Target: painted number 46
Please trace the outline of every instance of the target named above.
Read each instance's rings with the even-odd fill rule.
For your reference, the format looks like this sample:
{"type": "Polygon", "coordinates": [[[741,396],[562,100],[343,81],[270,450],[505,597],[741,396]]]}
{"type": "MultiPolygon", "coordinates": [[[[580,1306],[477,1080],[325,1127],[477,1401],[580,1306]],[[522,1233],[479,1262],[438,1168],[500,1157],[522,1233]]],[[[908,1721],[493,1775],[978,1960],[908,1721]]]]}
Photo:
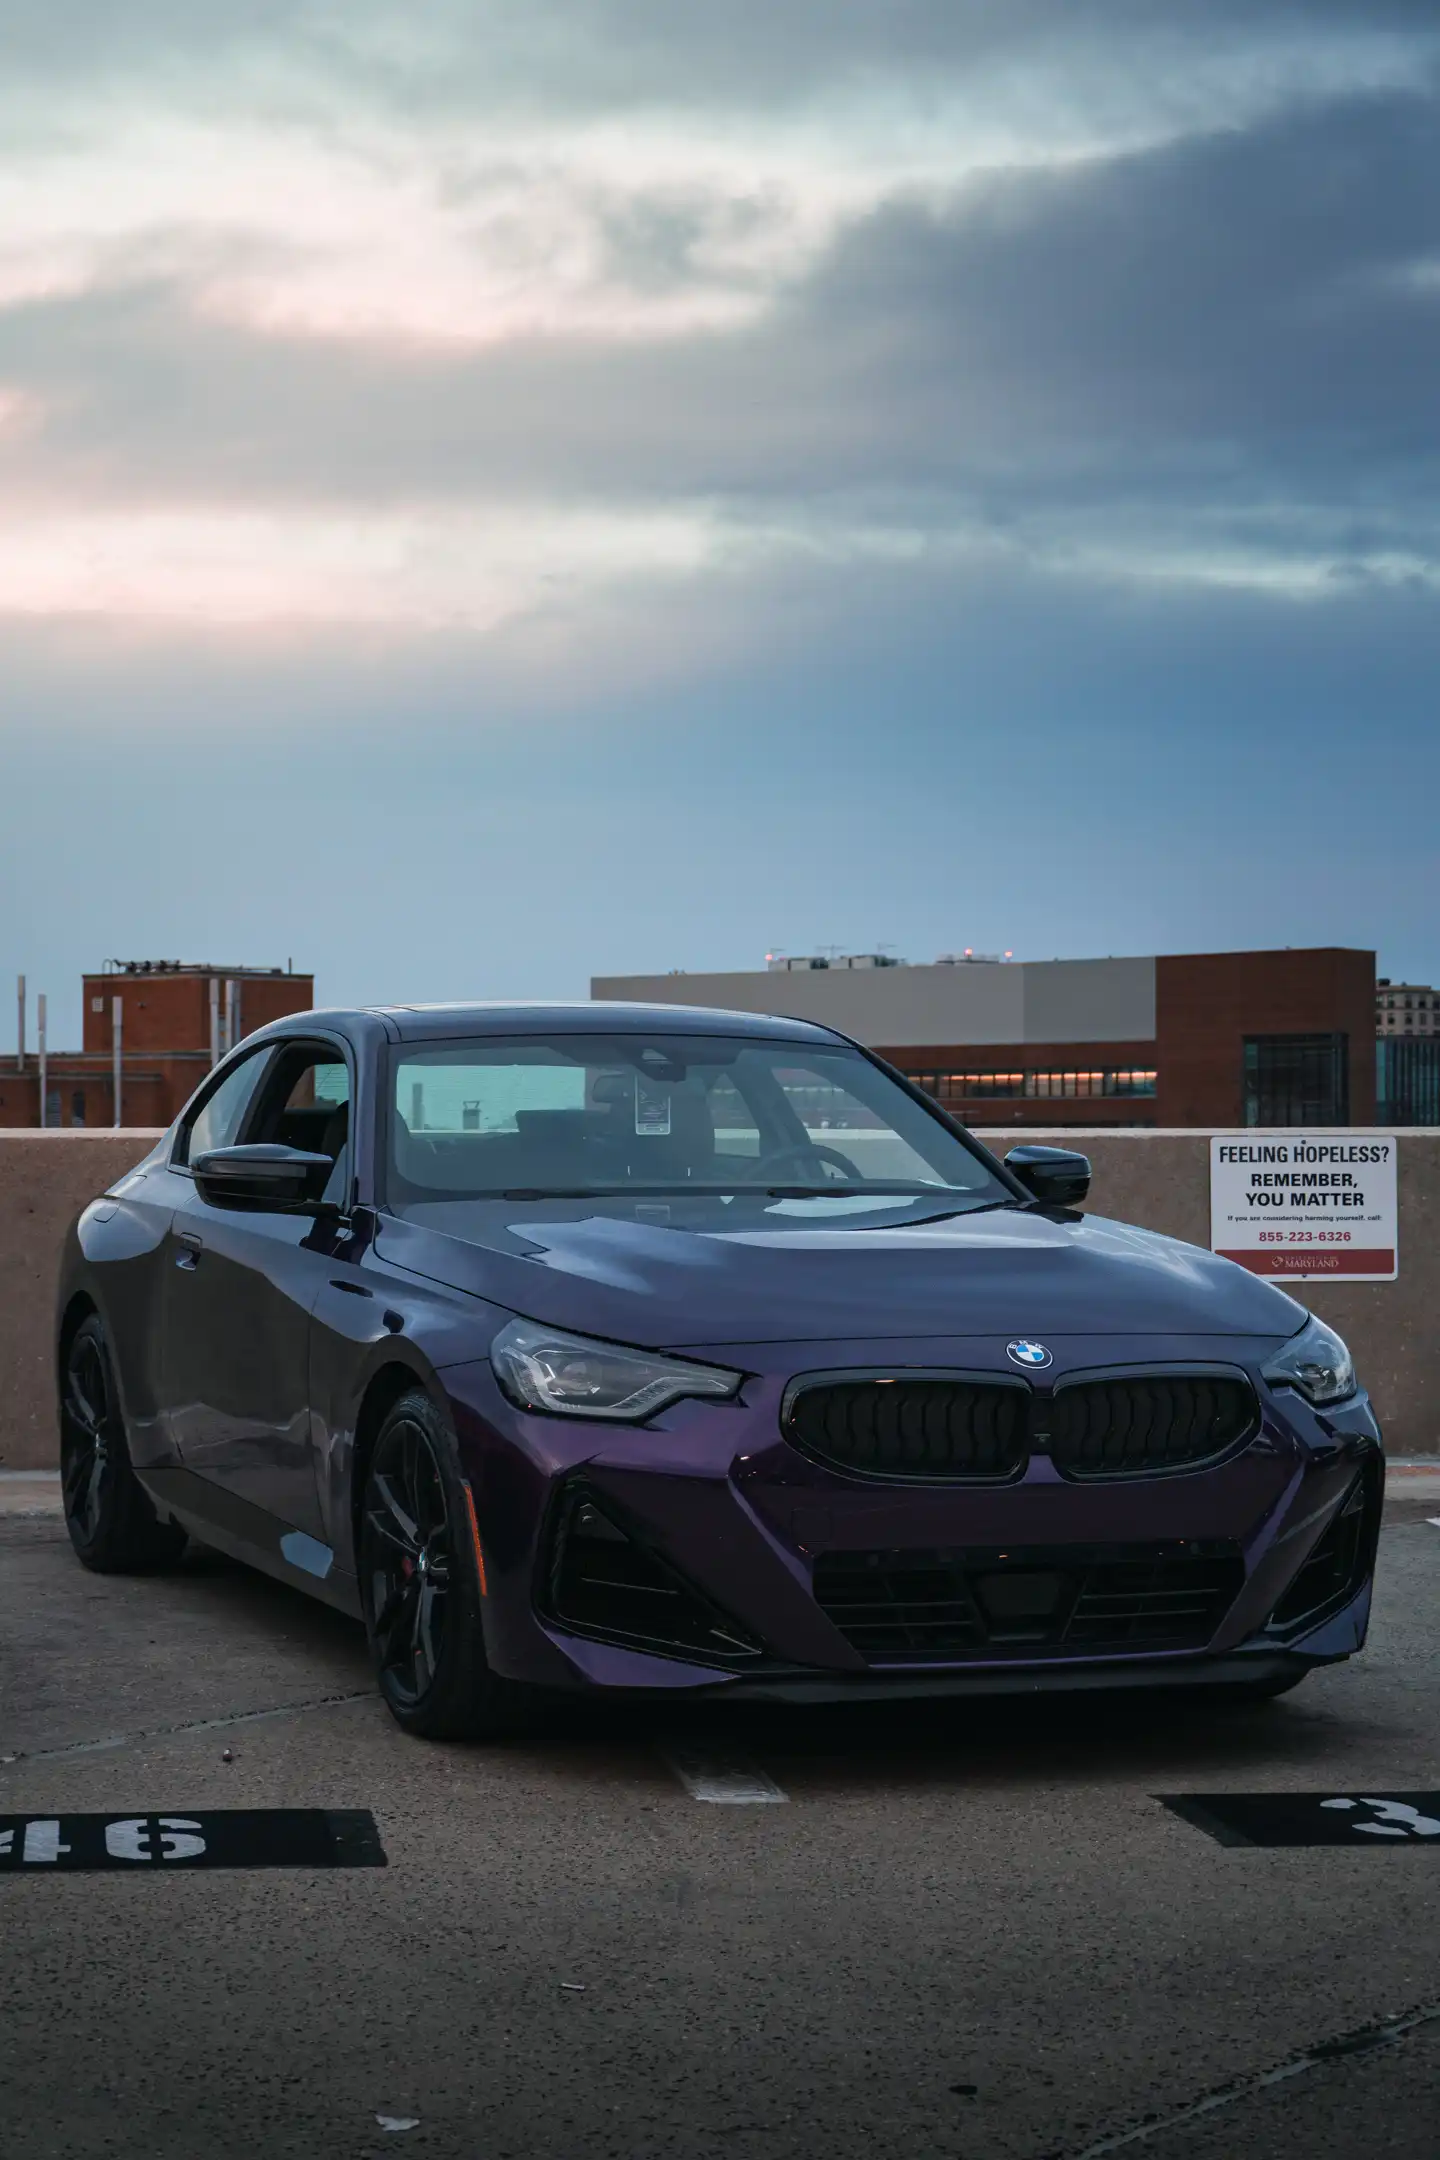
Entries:
{"type": "MultiPolygon", "coordinates": [[[[199,1821],[175,1817],[117,1819],[105,1825],[106,1852],[115,1859],[139,1862],[193,1858],[207,1849],[199,1821]]],[[[56,1864],[73,1848],[61,1839],[61,1821],[40,1819],[24,1824],[20,1857],[25,1864],[56,1864]]],[[[17,1833],[8,1829],[0,1832],[0,1856],[12,1854],[17,1833]]]]}
{"type": "Polygon", "coordinates": [[[1333,1810],[1351,1810],[1364,1807],[1374,1811],[1374,1819],[1357,1821],[1351,1825],[1355,1832],[1393,1838],[1440,1836],[1440,1819],[1422,1814],[1411,1804],[1393,1800],[1363,1796],[1357,1799],[1338,1797],[1322,1801],[1322,1807],[1333,1810]]]}

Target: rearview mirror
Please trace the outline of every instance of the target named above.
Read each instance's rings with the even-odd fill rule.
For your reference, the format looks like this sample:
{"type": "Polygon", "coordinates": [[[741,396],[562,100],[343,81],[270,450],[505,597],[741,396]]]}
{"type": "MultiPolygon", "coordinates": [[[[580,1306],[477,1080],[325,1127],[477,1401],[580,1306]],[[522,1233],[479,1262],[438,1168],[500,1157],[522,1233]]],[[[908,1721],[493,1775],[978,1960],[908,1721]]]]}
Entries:
{"type": "Polygon", "coordinates": [[[200,1198],[213,1206],[258,1205],[304,1212],[317,1211],[334,1166],[329,1156],[271,1143],[225,1147],[203,1153],[191,1165],[200,1198]]]}
{"type": "Polygon", "coordinates": [[[1005,1156],[1005,1164],[1039,1202],[1046,1205],[1073,1206],[1086,1199],[1092,1175],[1089,1158],[1082,1153],[1037,1144],[1018,1146],[1005,1156]]]}

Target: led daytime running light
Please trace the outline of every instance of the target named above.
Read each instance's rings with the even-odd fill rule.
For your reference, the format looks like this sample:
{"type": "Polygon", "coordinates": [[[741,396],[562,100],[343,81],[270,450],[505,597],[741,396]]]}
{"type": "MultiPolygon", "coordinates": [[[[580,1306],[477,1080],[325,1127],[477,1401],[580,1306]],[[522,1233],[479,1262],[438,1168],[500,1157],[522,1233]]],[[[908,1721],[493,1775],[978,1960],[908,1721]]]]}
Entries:
{"type": "Polygon", "coordinates": [[[628,1423],[643,1422],[674,1402],[688,1398],[730,1400],[738,1393],[743,1375],[721,1368],[665,1357],[517,1319],[501,1330],[491,1347],[491,1363],[502,1390],[520,1408],[552,1415],[595,1418],[628,1423]]]}

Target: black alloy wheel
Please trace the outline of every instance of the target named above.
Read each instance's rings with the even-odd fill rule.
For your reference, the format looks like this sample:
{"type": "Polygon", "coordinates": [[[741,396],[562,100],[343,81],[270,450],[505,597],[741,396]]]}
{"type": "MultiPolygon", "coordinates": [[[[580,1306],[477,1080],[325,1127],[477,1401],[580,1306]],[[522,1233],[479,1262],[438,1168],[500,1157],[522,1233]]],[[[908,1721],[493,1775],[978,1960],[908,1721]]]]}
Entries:
{"type": "Polygon", "coordinates": [[[372,1463],[365,1513],[367,1564],[376,1654],[387,1694],[398,1703],[412,1707],[430,1691],[439,1670],[454,1561],[444,1487],[426,1432],[413,1418],[392,1420],[372,1463]]]}
{"type": "Polygon", "coordinates": [[[66,1524],[75,1552],[85,1566],[97,1572],[143,1572],[173,1565],[183,1553],[187,1534],[175,1524],[161,1523],[132,1469],[109,1349],[101,1321],[93,1313],[84,1320],[68,1342],[61,1383],[61,1481],[66,1524]]]}
{"type": "Polygon", "coordinates": [[[514,1727],[525,1704],[525,1691],[489,1672],[484,1653],[481,1580],[469,1525],[469,1505],[453,1435],[431,1397],[418,1389],[403,1396],[390,1411],[377,1438],[366,1475],[359,1525],[359,1566],[366,1621],[381,1694],[404,1730],[423,1738],[487,1738],[514,1727]]]}
{"type": "Polygon", "coordinates": [[[66,1516],[78,1544],[91,1544],[100,1528],[109,1486],[113,1484],[110,1449],[114,1415],[108,1370],[103,1345],[92,1325],[78,1331],[67,1365],[65,1405],[66,1425],[62,1479],[66,1516]]]}

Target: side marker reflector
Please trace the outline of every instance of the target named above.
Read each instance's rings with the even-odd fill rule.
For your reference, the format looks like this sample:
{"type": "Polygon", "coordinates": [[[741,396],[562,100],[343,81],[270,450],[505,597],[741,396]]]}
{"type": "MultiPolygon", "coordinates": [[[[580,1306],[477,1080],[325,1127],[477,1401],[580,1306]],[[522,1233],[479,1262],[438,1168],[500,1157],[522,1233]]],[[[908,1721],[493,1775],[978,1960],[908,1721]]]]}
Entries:
{"type": "Polygon", "coordinates": [[[319,1579],[325,1579],[331,1571],[334,1556],[331,1547],[302,1532],[290,1531],[280,1538],[280,1549],[283,1557],[293,1566],[319,1579]]]}
{"type": "Polygon", "coordinates": [[[472,1490],[467,1480],[464,1486],[465,1500],[472,1537],[480,1592],[482,1598],[488,1594],[486,1571],[472,1490]]]}

